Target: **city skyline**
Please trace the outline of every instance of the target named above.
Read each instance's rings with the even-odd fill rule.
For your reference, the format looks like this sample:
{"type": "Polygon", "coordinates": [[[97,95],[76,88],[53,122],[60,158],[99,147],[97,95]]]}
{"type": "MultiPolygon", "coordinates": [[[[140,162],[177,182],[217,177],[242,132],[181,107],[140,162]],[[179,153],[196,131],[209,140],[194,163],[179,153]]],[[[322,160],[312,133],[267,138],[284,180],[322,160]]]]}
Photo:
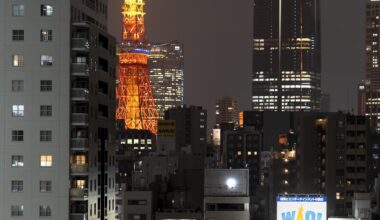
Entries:
{"type": "Polygon", "coordinates": [[[3,33],[0,37],[0,134],[0,220],[28,219],[87,220],[332,220],[373,220],[380,219],[380,65],[380,0],[330,0],[205,0],[201,1],[155,0],[84,0],[80,1],[0,0],[0,29],[3,33]],[[353,114],[356,107],[359,113],[353,114]]]}
{"type": "MultiPolygon", "coordinates": [[[[168,42],[172,40],[178,40],[184,43],[186,60],[185,73],[185,103],[205,106],[209,112],[213,112],[215,99],[221,95],[229,95],[235,97],[240,104],[241,109],[251,109],[251,77],[252,67],[251,62],[252,52],[251,48],[252,42],[253,10],[252,1],[239,1],[232,5],[227,0],[221,0],[217,6],[214,0],[206,1],[202,7],[198,8],[198,2],[187,1],[162,0],[158,1],[147,1],[146,9],[148,13],[146,19],[149,41],[168,42]],[[200,59],[208,58],[212,55],[216,57],[207,60],[215,65],[215,60],[220,59],[225,62],[216,62],[221,66],[214,68],[201,69],[206,63],[200,59]],[[208,82],[218,78],[218,85],[214,85],[215,91],[209,91],[208,82]],[[223,49],[234,55],[240,50],[241,57],[223,56],[223,49]],[[191,17],[191,10],[184,9],[198,9],[197,17],[191,17]],[[218,45],[228,42],[229,38],[234,45],[226,45],[222,48],[218,48],[218,45]],[[204,48],[211,54],[202,56],[201,49],[204,48]],[[239,69],[239,74],[232,75],[233,69],[239,69]],[[201,34],[208,30],[207,37],[201,34]],[[228,27],[228,31],[223,30],[226,24],[228,27]],[[201,82],[204,77],[207,82],[201,82]],[[203,96],[207,91],[208,97],[203,96]],[[238,67],[232,69],[231,65],[238,67]],[[187,90],[194,87],[198,89],[187,90]],[[232,59],[228,64],[227,59],[232,59]],[[213,42],[209,44],[210,38],[213,42]],[[235,35],[240,32],[240,36],[235,35]],[[227,14],[231,16],[223,16],[227,14]]],[[[322,50],[322,92],[331,93],[331,111],[341,110],[356,109],[356,89],[357,85],[364,79],[365,33],[365,7],[366,1],[344,0],[321,0],[322,50]],[[340,10],[343,4],[346,10],[340,10]]],[[[118,13],[118,3],[110,5],[110,11],[117,12],[110,14],[109,21],[113,23],[109,28],[111,33],[119,38],[118,13]]]]}

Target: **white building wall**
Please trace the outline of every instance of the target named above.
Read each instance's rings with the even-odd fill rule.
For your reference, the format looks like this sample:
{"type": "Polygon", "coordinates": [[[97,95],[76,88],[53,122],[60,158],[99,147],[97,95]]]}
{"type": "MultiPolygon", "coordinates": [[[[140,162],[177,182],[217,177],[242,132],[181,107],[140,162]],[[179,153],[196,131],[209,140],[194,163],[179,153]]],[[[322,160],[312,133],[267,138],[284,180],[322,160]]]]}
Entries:
{"type": "Polygon", "coordinates": [[[42,219],[39,215],[39,205],[50,205],[52,213],[52,219],[61,220],[68,220],[68,205],[69,197],[68,193],[69,185],[69,106],[70,52],[70,1],[8,0],[0,0],[0,162],[0,220],[6,220],[11,219],[11,205],[24,205],[23,218],[29,220],[42,219]],[[40,17],[40,11],[41,4],[49,4],[54,6],[54,15],[50,17],[40,17]],[[12,17],[12,4],[22,4],[26,7],[24,17],[12,17]],[[53,40],[49,42],[40,42],[40,29],[53,29],[53,40]],[[25,105],[25,117],[12,117],[12,109],[13,104],[25,105]],[[11,168],[11,155],[22,155],[24,159],[24,167],[11,168]],[[12,67],[12,54],[24,54],[24,67],[12,67]],[[40,67],[40,55],[53,55],[53,67],[40,67]],[[53,112],[52,117],[40,118],[40,105],[52,105],[53,112]],[[40,155],[53,155],[52,167],[48,168],[40,167],[40,155]],[[48,193],[41,193],[39,184],[40,180],[52,180],[52,191],[48,193]],[[50,92],[40,92],[40,80],[52,80],[54,89],[50,92]],[[12,42],[12,29],[24,29],[24,41],[12,42]],[[52,142],[40,142],[40,130],[52,130],[52,142]],[[23,192],[11,192],[11,180],[23,180],[23,192]],[[13,142],[11,138],[14,129],[24,130],[24,140],[20,142],[13,142]],[[12,80],[24,80],[24,90],[20,92],[12,92],[12,80]]]}
{"type": "Polygon", "coordinates": [[[248,220],[250,219],[249,208],[249,197],[205,197],[205,202],[204,219],[207,220],[248,220]],[[219,210],[213,211],[207,210],[207,204],[244,204],[244,210],[240,211],[231,211],[219,210]]]}

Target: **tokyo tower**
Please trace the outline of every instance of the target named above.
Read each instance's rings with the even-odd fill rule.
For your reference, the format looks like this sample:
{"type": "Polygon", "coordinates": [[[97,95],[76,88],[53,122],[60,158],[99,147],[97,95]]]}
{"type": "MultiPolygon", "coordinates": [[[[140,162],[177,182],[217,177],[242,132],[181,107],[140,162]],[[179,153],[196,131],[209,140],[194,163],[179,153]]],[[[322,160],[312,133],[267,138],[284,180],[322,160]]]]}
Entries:
{"type": "Polygon", "coordinates": [[[123,21],[123,29],[122,44],[118,47],[119,67],[118,83],[116,93],[118,101],[118,106],[116,112],[116,118],[120,120],[124,120],[126,129],[148,130],[157,135],[157,127],[158,111],[153,97],[152,88],[148,73],[148,57],[149,51],[145,40],[144,7],[145,3],[144,0],[125,0],[122,7],[123,21]]]}

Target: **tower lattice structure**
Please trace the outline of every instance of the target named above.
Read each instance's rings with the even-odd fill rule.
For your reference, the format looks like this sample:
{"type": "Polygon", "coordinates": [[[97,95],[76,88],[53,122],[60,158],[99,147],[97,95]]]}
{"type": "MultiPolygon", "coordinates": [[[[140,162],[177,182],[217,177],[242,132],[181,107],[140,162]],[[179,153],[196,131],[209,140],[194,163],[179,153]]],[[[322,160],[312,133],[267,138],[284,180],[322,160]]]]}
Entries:
{"type": "Polygon", "coordinates": [[[119,72],[117,89],[118,107],[116,111],[116,118],[124,120],[126,129],[149,130],[156,135],[157,127],[158,111],[153,96],[152,88],[149,77],[148,64],[148,57],[149,51],[145,42],[144,6],[145,4],[144,0],[124,0],[122,9],[123,19],[123,31],[122,42],[118,49],[119,63],[119,72]]]}

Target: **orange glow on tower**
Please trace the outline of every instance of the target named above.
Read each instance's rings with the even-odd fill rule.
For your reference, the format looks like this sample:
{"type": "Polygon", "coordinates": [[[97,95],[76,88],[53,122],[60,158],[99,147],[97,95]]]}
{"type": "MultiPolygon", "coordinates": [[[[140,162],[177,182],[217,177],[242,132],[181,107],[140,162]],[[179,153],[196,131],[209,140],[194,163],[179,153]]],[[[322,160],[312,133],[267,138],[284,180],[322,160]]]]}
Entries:
{"type": "Polygon", "coordinates": [[[122,8],[123,20],[123,37],[122,42],[118,49],[119,63],[119,70],[118,83],[116,93],[118,101],[118,107],[116,111],[116,118],[125,121],[126,129],[148,130],[157,135],[157,125],[158,113],[153,96],[152,89],[148,73],[148,57],[149,51],[146,46],[145,42],[144,7],[144,0],[125,0],[122,8]]]}

